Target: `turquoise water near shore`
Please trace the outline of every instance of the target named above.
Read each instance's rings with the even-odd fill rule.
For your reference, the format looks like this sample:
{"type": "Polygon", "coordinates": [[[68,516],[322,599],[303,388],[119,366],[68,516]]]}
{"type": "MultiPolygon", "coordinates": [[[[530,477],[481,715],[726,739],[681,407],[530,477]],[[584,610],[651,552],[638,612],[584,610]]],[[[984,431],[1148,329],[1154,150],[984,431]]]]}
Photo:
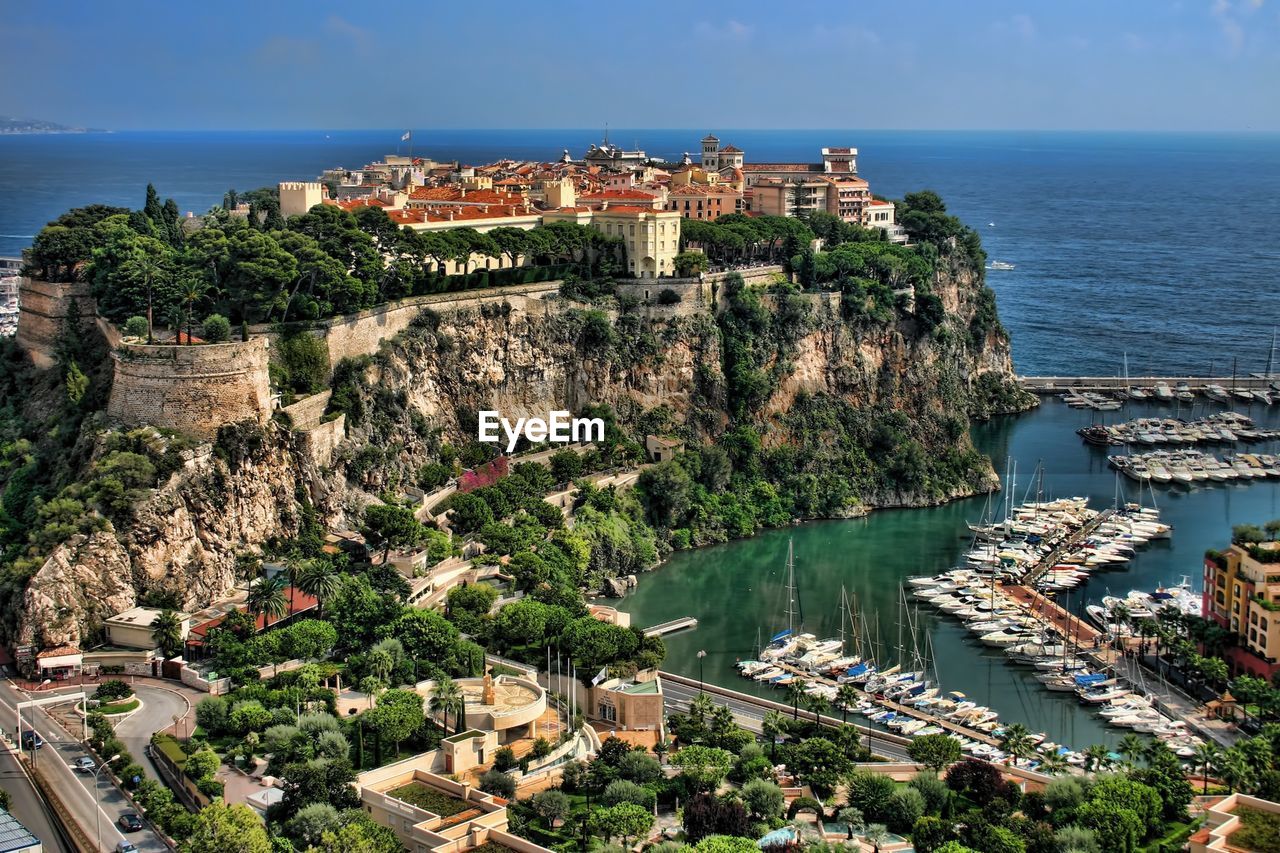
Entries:
{"type": "MultiPolygon", "coordinates": [[[[982,519],[988,498],[980,496],[934,508],[877,511],[861,519],[816,522],[766,532],[755,538],[674,555],[655,572],[642,576],[637,590],[619,604],[641,628],[688,614],[700,619],[697,629],[667,637],[667,670],[699,678],[698,650],[706,650],[703,672],[706,680],[776,699],[778,692],[737,676],[734,661],[754,656],[758,631],[765,639],[784,626],[787,540],[794,542],[797,582],[806,630],[823,637],[839,635],[841,586],[854,593],[870,634],[891,649],[899,644],[899,590],[905,577],[935,573],[954,565],[969,543],[966,523],[982,519]]],[[[1174,530],[1170,540],[1152,542],[1121,570],[1097,573],[1062,602],[1076,609],[1107,594],[1176,583],[1185,575],[1200,590],[1204,550],[1224,546],[1233,524],[1260,523],[1280,516],[1280,480],[1249,484],[1155,489],[1155,501],[1174,530]]],[[[917,636],[928,634],[942,685],[998,710],[1005,721],[1019,721],[1077,749],[1093,743],[1114,743],[1127,731],[1104,726],[1095,714],[1077,704],[1072,694],[1045,692],[1028,668],[1011,665],[1002,652],[981,645],[954,620],[922,605],[917,636]]],[[[1113,504],[1117,478],[1106,462],[1107,450],[1084,445],[1073,431],[1091,422],[1091,415],[1049,398],[1035,411],[976,426],[974,442],[1002,468],[1005,457],[1015,459],[1019,478],[1014,491],[1020,501],[1037,465],[1043,465],[1043,488],[1049,496],[1088,496],[1096,509],[1113,504]]],[[[1280,412],[1255,407],[1252,416],[1261,424],[1280,425],[1280,412]]],[[[1174,413],[1174,406],[1139,405],[1128,414],[1174,413]]],[[[908,628],[902,627],[903,645],[910,647],[908,628]]],[[[1131,480],[1120,484],[1134,498],[1131,480]]]]}

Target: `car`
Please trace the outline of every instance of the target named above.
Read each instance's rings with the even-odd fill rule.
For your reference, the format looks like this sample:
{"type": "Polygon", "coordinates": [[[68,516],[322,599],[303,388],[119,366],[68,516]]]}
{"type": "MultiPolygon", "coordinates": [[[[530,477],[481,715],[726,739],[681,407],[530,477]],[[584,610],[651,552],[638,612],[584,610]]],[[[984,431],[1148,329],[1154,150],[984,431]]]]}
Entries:
{"type": "Polygon", "coordinates": [[[125,840],[120,840],[116,845],[114,849],[115,853],[137,853],[138,849],[131,841],[125,840]]]}
{"type": "Polygon", "coordinates": [[[96,770],[96,765],[93,759],[87,756],[82,756],[75,759],[71,762],[71,766],[78,772],[90,773],[96,770]]]}
{"type": "Polygon", "coordinates": [[[121,814],[117,821],[117,823],[121,830],[127,832],[133,832],[143,829],[143,824],[139,816],[133,812],[126,812],[121,814]]]}
{"type": "Polygon", "coordinates": [[[27,730],[22,733],[21,740],[23,749],[38,749],[42,748],[44,744],[44,740],[39,734],[33,730],[27,730]]]}

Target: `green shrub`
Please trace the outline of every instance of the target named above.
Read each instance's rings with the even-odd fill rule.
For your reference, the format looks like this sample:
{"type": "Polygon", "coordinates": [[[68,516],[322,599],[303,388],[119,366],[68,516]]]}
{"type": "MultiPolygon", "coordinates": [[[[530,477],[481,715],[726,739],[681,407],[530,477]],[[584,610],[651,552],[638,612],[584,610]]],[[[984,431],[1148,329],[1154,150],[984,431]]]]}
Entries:
{"type": "Polygon", "coordinates": [[[124,325],[124,335],[139,338],[145,338],[147,334],[148,326],[146,318],[141,316],[132,316],[127,319],[124,325]]]}
{"type": "Polygon", "coordinates": [[[219,314],[212,314],[202,322],[201,335],[207,343],[222,343],[230,340],[230,322],[226,317],[219,314]]]}

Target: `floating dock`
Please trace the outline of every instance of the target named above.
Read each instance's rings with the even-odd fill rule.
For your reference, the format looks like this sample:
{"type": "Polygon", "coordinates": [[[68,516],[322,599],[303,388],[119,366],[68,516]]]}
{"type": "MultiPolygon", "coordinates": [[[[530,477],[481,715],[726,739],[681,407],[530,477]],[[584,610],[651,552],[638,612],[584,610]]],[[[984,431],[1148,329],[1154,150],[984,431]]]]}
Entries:
{"type": "Polygon", "coordinates": [[[697,628],[698,620],[691,616],[684,616],[644,629],[643,634],[647,637],[659,637],[683,630],[697,628]]]}
{"type": "Polygon", "coordinates": [[[1280,377],[1271,377],[1256,374],[1248,375],[1217,377],[1193,376],[1132,376],[1127,378],[1120,376],[1094,377],[1082,376],[1021,376],[1016,379],[1022,389],[1033,393],[1050,395],[1070,391],[1093,391],[1098,392],[1117,391],[1132,387],[1148,389],[1162,382],[1172,389],[1185,382],[1193,392],[1199,395],[1204,393],[1207,386],[1218,385],[1227,389],[1238,388],[1264,391],[1269,390],[1272,382],[1280,381],[1280,377]]]}

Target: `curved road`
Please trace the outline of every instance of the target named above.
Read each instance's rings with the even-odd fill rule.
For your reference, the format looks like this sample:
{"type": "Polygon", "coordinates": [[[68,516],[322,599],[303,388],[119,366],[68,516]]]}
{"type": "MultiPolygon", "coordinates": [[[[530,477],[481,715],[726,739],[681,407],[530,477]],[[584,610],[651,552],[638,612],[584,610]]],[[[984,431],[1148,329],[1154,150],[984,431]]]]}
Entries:
{"type": "Polygon", "coordinates": [[[172,728],[174,724],[174,716],[184,717],[189,709],[187,701],[179,692],[139,682],[133,685],[135,694],[143,703],[141,708],[116,726],[116,734],[136,760],[144,769],[148,777],[164,784],[163,780],[158,774],[152,761],[146,758],[146,748],[153,733],[172,728]]]}

